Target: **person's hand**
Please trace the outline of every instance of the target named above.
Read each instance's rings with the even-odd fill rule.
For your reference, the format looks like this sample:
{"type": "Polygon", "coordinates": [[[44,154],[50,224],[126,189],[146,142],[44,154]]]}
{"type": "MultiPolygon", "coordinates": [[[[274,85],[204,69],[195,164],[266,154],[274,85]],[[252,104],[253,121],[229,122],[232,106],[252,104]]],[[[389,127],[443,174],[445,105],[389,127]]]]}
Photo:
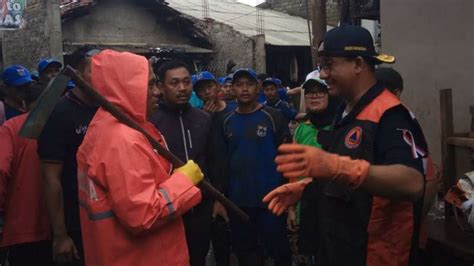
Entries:
{"type": "Polygon", "coordinates": [[[306,178],[297,182],[289,183],[281,186],[275,189],[266,195],[263,200],[264,203],[268,203],[268,209],[274,214],[278,216],[286,211],[290,205],[293,205],[300,200],[303,192],[306,185],[313,180],[310,178],[306,178]]]}
{"type": "Polygon", "coordinates": [[[176,169],[175,172],[179,172],[183,174],[187,177],[188,177],[191,182],[195,185],[199,184],[202,180],[204,177],[204,175],[201,170],[199,166],[192,160],[189,160],[185,165],[181,167],[176,169]]]}
{"type": "Polygon", "coordinates": [[[229,219],[227,212],[225,208],[220,202],[216,201],[215,200],[213,207],[212,217],[214,220],[217,216],[221,216],[224,219],[226,223],[229,223],[230,220],[229,219]]]}
{"type": "Polygon", "coordinates": [[[203,110],[209,113],[213,113],[217,112],[217,108],[218,108],[216,104],[214,102],[208,101],[204,104],[203,109],[203,110]]]}
{"type": "Polygon", "coordinates": [[[283,174],[286,178],[295,178],[303,176],[308,176],[310,177],[336,181],[340,183],[348,185],[355,188],[361,185],[367,177],[370,164],[366,161],[362,160],[352,160],[351,158],[329,153],[318,148],[296,144],[282,144],[279,148],[280,155],[276,157],[275,161],[278,166],[277,170],[283,174]]]}
{"type": "Polygon", "coordinates": [[[60,265],[69,263],[76,259],[77,261],[79,258],[79,253],[73,241],[66,233],[62,235],[56,236],[53,239],[52,249],[53,251],[53,260],[56,264],[60,265]]]}
{"type": "Polygon", "coordinates": [[[296,225],[297,227],[296,220],[296,215],[295,206],[290,206],[288,209],[287,223],[288,229],[288,230],[292,232],[296,232],[296,225]]]}

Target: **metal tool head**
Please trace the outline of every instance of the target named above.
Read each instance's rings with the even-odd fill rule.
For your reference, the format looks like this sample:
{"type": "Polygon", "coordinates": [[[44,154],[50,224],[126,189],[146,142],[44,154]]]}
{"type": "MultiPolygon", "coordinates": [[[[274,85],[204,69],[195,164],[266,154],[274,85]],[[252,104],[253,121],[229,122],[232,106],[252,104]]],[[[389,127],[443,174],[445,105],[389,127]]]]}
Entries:
{"type": "Polygon", "coordinates": [[[40,96],[31,110],[20,131],[19,136],[31,139],[38,139],[52,111],[59,99],[63,93],[70,79],[71,78],[62,72],[51,80],[47,87],[40,96]]]}

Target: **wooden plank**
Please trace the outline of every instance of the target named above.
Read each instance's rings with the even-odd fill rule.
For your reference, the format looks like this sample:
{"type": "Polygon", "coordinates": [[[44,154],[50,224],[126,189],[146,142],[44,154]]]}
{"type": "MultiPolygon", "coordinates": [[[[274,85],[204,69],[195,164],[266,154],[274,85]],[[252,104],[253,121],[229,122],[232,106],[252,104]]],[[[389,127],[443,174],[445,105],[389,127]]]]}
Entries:
{"type": "Polygon", "coordinates": [[[474,138],[474,106],[470,106],[471,120],[471,124],[470,137],[474,138]]]}
{"type": "Polygon", "coordinates": [[[454,146],[458,147],[474,149],[474,138],[470,138],[454,137],[450,137],[447,139],[447,143],[454,146]]]}
{"type": "MultiPolygon", "coordinates": [[[[441,137],[442,159],[443,179],[443,183],[444,193],[446,193],[449,188],[454,185],[456,181],[455,156],[455,146],[449,145],[447,141],[449,137],[453,136],[454,132],[453,116],[452,99],[452,89],[441,89],[440,92],[440,100],[441,122],[441,137]]],[[[451,208],[446,207],[446,216],[451,216],[452,214],[451,208]]],[[[449,206],[447,202],[445,206],[449,206]]]]}

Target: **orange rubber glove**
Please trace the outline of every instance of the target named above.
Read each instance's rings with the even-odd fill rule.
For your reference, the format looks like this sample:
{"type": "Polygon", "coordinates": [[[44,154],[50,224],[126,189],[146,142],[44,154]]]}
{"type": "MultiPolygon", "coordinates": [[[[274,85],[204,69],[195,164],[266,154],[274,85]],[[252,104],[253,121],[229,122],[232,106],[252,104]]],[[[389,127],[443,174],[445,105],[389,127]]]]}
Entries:
{"type": "Polygon", "coordinates": [[[298,202],[301,198],[303,192],[306,185],[313,181],[311,178],[306,178],[297,182],[289,183],[281,186],[275,189],[266,195],[263,200],[264,203],[269,203],[268,208],[272,213],[276,215],[280,215],[287,210],[289,206],[293,205],[298,202]]]}
{"type": "Polygon", "coordinates": [[[349,157],[328,153],[318,148],[303,145],[293,144],[284,144],[279,147],[280,155],[276,157],[275,161],[278,166],[277,170],[283,174],[286,178],[294,178],[304,176],[335,181],[349,186],[353,188],[357,188],[364,182],[367,177],[370,164],[364,160],[354,160],[349,157]]]}
{"type": "Polygon", "coordinates": [[[176,169],[175,172],[179,172],[183,174],[187,177],[188,177],[191,182],[195,185],[199,184],[202,180],[204,177],[204,175],[201,170],[199,166],[192,160],[189,160],[185,165],[181,167],[176,169]]]}

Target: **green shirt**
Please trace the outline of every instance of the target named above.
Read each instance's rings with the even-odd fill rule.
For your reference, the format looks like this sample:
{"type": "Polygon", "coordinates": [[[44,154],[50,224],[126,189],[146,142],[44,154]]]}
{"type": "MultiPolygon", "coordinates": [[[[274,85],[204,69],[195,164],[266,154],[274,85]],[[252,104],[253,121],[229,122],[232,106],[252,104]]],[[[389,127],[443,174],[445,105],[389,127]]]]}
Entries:
{"type": "MultiPolygon", "coordinates": [[[[320,129],[318,129],[308,120],[298,125],[295,131],[294,138],[295,143],[300,144],[317,147],[318,148],[322,148],[322,145],[317,141],[317,137],[320,130],[324,130],[329,131],[331,128],[330,124],[320,129]]],[[[296,214],[297,224],[300,224],[300,217],[301,207],[299,202],[296,207],[296,214]]],[[[301,177],[297,180],[303,179],[305,177],[301,177]]]]}

